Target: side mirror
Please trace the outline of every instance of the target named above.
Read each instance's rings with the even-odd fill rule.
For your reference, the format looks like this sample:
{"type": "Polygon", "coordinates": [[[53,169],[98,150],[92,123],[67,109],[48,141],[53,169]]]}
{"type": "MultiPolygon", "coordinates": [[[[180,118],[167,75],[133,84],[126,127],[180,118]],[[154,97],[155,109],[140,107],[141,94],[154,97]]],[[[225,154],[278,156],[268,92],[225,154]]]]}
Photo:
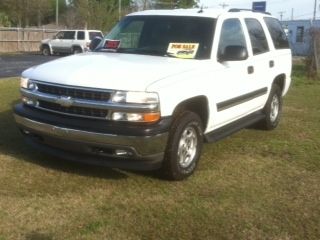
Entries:
{"type": "Polygon", "coordinates": [[[89,47],[89,49],[92,51],[96,49],[98,45],[102,42],[102,38],[98,36],[97,36],[90,42],[89,47]]]}
{"type": "Polygon", "coordinates": [[[218,60],[221,62],[228,61],[239,61],[246,60],[248,57],[248,53],[246,48],[242,46],[236,45],[229,45],[231,46],[226,46],[223,53],[220,55],[218,60]]]}

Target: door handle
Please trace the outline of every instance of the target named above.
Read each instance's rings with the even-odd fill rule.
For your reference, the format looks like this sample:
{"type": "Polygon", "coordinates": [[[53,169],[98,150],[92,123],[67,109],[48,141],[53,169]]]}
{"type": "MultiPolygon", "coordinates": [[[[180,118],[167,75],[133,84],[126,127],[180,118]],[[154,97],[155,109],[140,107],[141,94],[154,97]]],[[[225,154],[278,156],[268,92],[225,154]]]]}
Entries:
{"type": "Polygon", "coordinates": [[[250,66],[247,68],[248,74],[253,74],[254,72],[254,67],[252,66],[250,66]]]}
{"type": "Polygon", "coordinates": [[[270,61],[269,62],[269,67],[272,68],[273,68],[275,64],[273,60],[272,60],[270,61]]]}

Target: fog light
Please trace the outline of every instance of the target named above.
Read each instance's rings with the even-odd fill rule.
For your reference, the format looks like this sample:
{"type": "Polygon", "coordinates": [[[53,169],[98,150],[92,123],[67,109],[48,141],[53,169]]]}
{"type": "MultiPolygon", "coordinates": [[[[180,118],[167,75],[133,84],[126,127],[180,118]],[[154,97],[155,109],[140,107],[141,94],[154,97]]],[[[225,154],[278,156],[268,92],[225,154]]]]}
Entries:
{"type": "Polygon", "coordinates": [[[116,151],[115,149],[115,154],[118,156],[130,156],[133,154],[129,151],[121,149],[117,149],[116,151]]]}
{"type": "Polygon", "coordinates": [[[121,121],[140,122],[155,122],[159,120],[160,118],[160,112],[150,113],[130,113],[118,112],[114,112],[111,119],[115,121],[121,121]]]}
{"type": "Polygon", "coordinates": [[[22,97],[22,102],[26,104],[27,105],[31,106],[35,106],[37,103],[38,102],[34,100],[26,97],[22,97]]]}
{"type": "Polygon", "coordinates": [[[30,133],[30,131],[23,129],[22,132],[27,135],[31,134],[30,133]]]}

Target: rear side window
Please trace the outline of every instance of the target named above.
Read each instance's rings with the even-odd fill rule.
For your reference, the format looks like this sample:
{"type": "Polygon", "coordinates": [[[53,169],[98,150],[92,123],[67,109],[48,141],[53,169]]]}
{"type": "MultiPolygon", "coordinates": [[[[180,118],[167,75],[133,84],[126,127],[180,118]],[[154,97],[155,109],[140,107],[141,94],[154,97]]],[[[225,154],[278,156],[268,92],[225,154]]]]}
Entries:
{"type": "Polygon", "coordinates": [[[77,34],[77,39],[80,40],[84,40],[85,38],[85,32],[83,31],[78,31],[77,34]]]}
{"type": "Polygon", "coordinates": [[[92,40],[96,37],[100,37],[103,38],[103,36],[101,32],[89,32],[89,39],[92,40]]]}
{"type": "Polygon", "coordinates": [[[251,42],[253,50],[253,54],[255,55],[267,52],[269,51],[269,48],[265,33],[259,21],[255,19],[250,19],[252,18],[248,19],[245,19],[245,22],[248,29],[251,42]]]}
{"type": "Polygon", "coordinates": [[[272,38],[274,46],[277,49],[285,49],[289,48],[289,44],[288,39],[286,34],[282,28],[280,23],[277,19],[268,17],[265,17],[264,20],[267,26],[272,38]]]}
{"type": "Polygon", "coordinates": [[[240,20],[235,18],[231,18],[233,19],[228,19],[223,22],[221,32],[218,49],[218,57],[224,54],[225,48],[228,46],[240,46],[246,48],[247,48],[244,33],[241,24],[240,20]]]}

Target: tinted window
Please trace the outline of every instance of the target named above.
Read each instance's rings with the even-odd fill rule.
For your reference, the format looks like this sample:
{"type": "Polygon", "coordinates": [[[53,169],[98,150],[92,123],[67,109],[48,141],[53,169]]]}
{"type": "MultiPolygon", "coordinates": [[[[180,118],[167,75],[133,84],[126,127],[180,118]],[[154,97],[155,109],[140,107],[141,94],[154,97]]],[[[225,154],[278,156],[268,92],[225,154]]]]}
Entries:
{"type": "Polygon", "coordinates": [[[268,43],[266,37],[265,33],[259,21],[255,19],[245,19],[245,23],[246,23],[248,29],[252,47],[253,49],[253,54],[255,55],[263,53],[269,51],[268,43]]]}
{"type": "Polygon", "coordinates": [[[167,56],[167,51],[170,43],[197,43],[199,46],[195,58],[198,59],[206,59],[210,58],[215,22],[214,18],[196,17],[172,16],[128,16],[113,28],[113,30],[104,38],[115,40],[121,40],[120,48],[117,52],[123,52],[137,54],[155,55],[162,56],[167,56]]]}
{"type": "Polygon", "coordinates": [[[264,19],[272,38],[274,46],[277,49],[282,49],[289,48],[289,44],[288,41],[287,36],[282,28],[280,23],[277,19],[268,17],[265,17],[264,19]]]}
{"type": "Polygon", "coordinates": [[[65,31],[64,34],[63,39],[65,39],[70,40],[75,38],[75,31],[65,31]]]}
{"type": "Polygon", "coordinates": [[[85,38],[85,32],[83,31],[78,31],[77,34],[77,39],[80,40],[84,40],[85,38]]]}
{"type": "Polygon", "coordinates": [[[223,23],[221,31],[221,34],[219,42],[218,53],[218,57],[224,54],[225,48],[228,46],[240,46],[246,48],[247,48],[245,38],[241,24],[240,20],[238,19],[228,19],[223,22],[223,23]]]}
{"type": "Polygon", "coordinates": [[[89,32],[89,39],[92,40],[96,37],[100,37],[103,38],[103,36],[101,32],[89,32]]]}

